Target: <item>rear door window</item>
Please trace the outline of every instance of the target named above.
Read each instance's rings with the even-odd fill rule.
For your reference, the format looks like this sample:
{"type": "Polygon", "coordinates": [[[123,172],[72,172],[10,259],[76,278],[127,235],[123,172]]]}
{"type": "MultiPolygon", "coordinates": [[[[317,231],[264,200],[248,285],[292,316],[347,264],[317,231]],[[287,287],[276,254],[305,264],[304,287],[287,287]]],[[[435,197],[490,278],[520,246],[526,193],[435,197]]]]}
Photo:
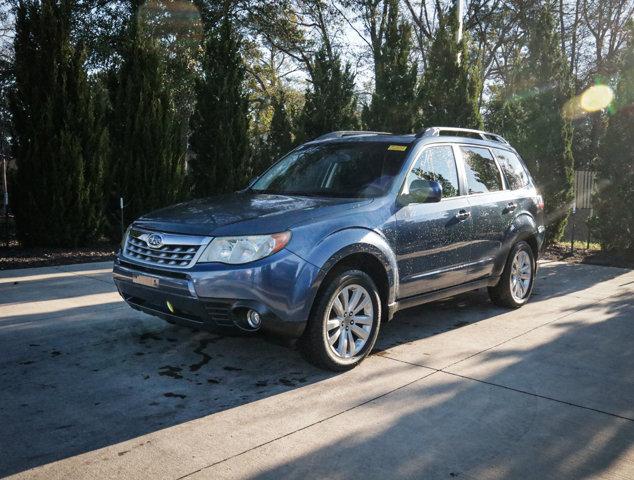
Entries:
{"type": "Polygon", "coordinates": [[[498,149],[492,149],[504,174],[509,188],[515,190],[528,186],[530,182],[529,178],[524,166],[518,156],[514,153],[506,150],[498,149]]]}
{"type": "Polygon", "coordinates": [[[468,193],[473,194],[493,192],[499,191],[503,189],[503,185],[499,170],[493,157],[489,150],[485,148],[466,146],[461,146],[460,148],[464,160],[467,183],[468,193]]]}

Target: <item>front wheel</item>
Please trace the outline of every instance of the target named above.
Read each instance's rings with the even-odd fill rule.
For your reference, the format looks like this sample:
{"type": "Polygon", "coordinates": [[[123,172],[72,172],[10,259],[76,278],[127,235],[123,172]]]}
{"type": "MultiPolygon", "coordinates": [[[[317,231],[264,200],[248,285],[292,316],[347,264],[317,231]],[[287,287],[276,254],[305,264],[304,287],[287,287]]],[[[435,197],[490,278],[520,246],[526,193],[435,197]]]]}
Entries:
{"type": "Polygon", "coordinates": [[[336,275],[318,296],[305,331],[300,341],[301,351],[309,361],[319,367],[335,371],[343,371],[355,367],[367,356],[373,347],[379,331],[381,315],[381,303],[377,287],[369,275],[360,270],[346,270],[336,275]]]}
{"type": "Polygon", "coordinates": [[[521,241],[513,246],[508,258],[503,272],[497,285],[489,288],[489,294],[493,303],[500,306],[514,308],[518,308],[525,304],[528,300],[532,291],[536,269],[536,263],[533,251],[528,243],[521,241]]]}

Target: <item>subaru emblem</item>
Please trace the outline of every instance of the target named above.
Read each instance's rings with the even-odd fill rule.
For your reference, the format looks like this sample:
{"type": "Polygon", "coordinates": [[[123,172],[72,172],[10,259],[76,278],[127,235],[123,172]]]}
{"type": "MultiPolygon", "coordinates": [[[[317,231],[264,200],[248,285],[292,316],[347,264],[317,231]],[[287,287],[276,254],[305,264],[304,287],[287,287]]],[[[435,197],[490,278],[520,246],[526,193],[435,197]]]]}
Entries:
{"type": "Polygon", "coordinates": [[[160,248],[163,244],[163,239],[161,235],[157,234],[150,234],[147,238],[147,242],[150,247],[155,248],[160,248]]]}

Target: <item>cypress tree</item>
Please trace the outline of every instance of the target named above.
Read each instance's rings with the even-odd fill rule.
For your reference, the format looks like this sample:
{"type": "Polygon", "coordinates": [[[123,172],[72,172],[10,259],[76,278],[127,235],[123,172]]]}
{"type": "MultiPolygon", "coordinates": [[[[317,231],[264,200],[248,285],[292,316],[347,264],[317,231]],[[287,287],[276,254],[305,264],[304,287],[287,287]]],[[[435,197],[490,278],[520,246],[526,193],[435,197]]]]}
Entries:
{"type": "Polygon", "coordinates": [[[482,86],[479,68],[470,62],[467,36],[463,35],[460,42],[456,43],[456,34],[458,26],[456,10],[452,9],[447,15],[441,18],[429,54],[429,60],[421,82],[419,94],[419,104],[422,111],[418,126],[448,126],[468,128],[482,128],[482,120],[479,110],[479,99],[482,86]]]}
{"type": "Polygon", "coordinates": [[[119,234],[118,198],[123,196],[125,204],[125,224],[153,209],[168,205],[178,199],[182,191],[184,170],[184,147],[181,141],[182,126],[178,120],[170,93],[166,87],[164,76],[164,66],[158,44],[145,32],[138,13],[139,6],[134,4],[123,43],[122,54],[123,62],[112,78],[111,91],[112,108],[110,121],[111,157],[108,186],[111,199],[110,222],[110,235],[116,239],[119,234]]]}
{"type": "Polygon", "coordinates": [[[300,141],[310,140],[330,131],[357,129],[359,125],[356,109],[357,105],[357,98],[354,92],[354,76],[348,63],[342,68],[340,56],[334,52],[329,54],[326,48],[323,44],[314,56],[311,68],[311,83],[305,94],[305,103],[300,116],[300,127],[298,135],[300,141]]]}
{"type": "Polygon", "coordinates": [[[268,141],[269,142],[272,161],[275,161],[287,153],[292,149],[293,142],[292,135],[292,128],[289,116],[286,107],[285,95],[282,91],[273,101],[273,112],[268,141]]]}
{"type": "Polygon", "coordinates": [[[593,200],[594,216],[591,222],[593,234],[598,237],[604,249],[634,252],[634,148],[632,148],[632,134],[634,130],[634,23],[631,22],[629,43],[625,49],[617,85],[614,102],[610,109],[611,114],[605,136],[601,146],[600,155],[597,167],[598,173],[597,183],[598,188],[593,200]]]}
{"type": "Polygon", "coordinates": [[[21,1],[16,10],[15,61],[15,85],[11,100],[13,124],[13,147],[17,165],[14,207],[18,237],[23,245],[64,246],[75,246],[93,241],[97,238],[103,217],[103,178],[104,166],[107,159],[108,137],[104,122],[104,99],[97,89],[92,88],[84,68],[85,52],[83,46],[72,44],[70,25],[73,3],[68,1],[43,0],[39,2],[21,1]]]}
{"type": "Polygon", "coordinates": [[[254,175],[260,175],[270,166],[284,155],[291,151],[293,147],[292,130],[291,122],[286,107],[286,96],[281,92],[272,99],[272,107],[273,111],[268,131],[265,135],[261,135],[256,138],[253,150],[252,163],[254,175]]]}
{"type": "Polygon", "coordinates": [[[573,195],[574,162],[572,152],[572,127],[569,120],[562,116],[562,108],[571,95],[567,64],[561,49],[552,14],[546,5],[528,15],[528,23],[525,27],[528,33],[527,56],[515,73],[515,78],[511,83],[513,90],[500,91],[492,103],[489,123],[492,129],[502,134],[518,149],[536,180],[537,186],[544,197],[547,228],[546,242],[558,241],[563,234],[573,195]]]}
{"type": "Polygon", "coordinates": [[[249,126],[248,111],[248,99],[245,89],[246,69],[240,51],[241,40],[228,15],[225,14],[219,25],[209,26],[206,31],[207,38],[202,63],[202,73],[195,86],[197,103],[191,122],[191,130],[190,147],[194,154],[190,162],[194,196],[204,196],[230,192],[245,186],[248,176],[247,160],[249,152],[248,133],[249,126]]]}
{"type": "Polygon", "coordinates": [[[389,0],[385,35],[382,46],[375,54],[375,89],[369,107],[363,110],[363,121],[370,130],[387,131],[401,133],[408,133],[412,131],[415,116],[416,104],[417,64],[410,62],[412,28],[409,22],[399,21],[399,0],[389,0]]]}

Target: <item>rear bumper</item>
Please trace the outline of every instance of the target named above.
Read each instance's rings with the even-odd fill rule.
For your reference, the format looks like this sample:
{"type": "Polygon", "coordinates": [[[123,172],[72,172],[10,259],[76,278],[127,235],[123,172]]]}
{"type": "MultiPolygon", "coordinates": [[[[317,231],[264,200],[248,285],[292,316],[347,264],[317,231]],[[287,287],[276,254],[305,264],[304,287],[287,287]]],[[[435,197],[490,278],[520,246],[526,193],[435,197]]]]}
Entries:
{"type": "Polygon", "coordinates": [[[114,263],[113,278],[121,296],[133,308],[178,324],[199,328],[229,328],[243,325],[247,309],[253,309],[260,313],[262,320],[261,330],[285,337],[299,337],[303,332],[317,288],[318,268],[287,251],[283,250],[272,256],[251,264],[234,266],[214,264],[196,266],[192,269],[179,271],[153,268],[135,263],[124,257],[117,257],[114,263]],[[150,287],[133,282],[134,275],[142,275],[158,279],[158,287],[150,287]],[[167,302],[172,306],[171,311],[167,302]]]}
{"type": "Polygon", "coordinates": [[[538,250],[539,254],[541,254],[543,250],[545,239],[546,230],[544,225],[539,225],[538,228],[537,235],[536,233],[536,238],[538,246],[538,250]]]}

